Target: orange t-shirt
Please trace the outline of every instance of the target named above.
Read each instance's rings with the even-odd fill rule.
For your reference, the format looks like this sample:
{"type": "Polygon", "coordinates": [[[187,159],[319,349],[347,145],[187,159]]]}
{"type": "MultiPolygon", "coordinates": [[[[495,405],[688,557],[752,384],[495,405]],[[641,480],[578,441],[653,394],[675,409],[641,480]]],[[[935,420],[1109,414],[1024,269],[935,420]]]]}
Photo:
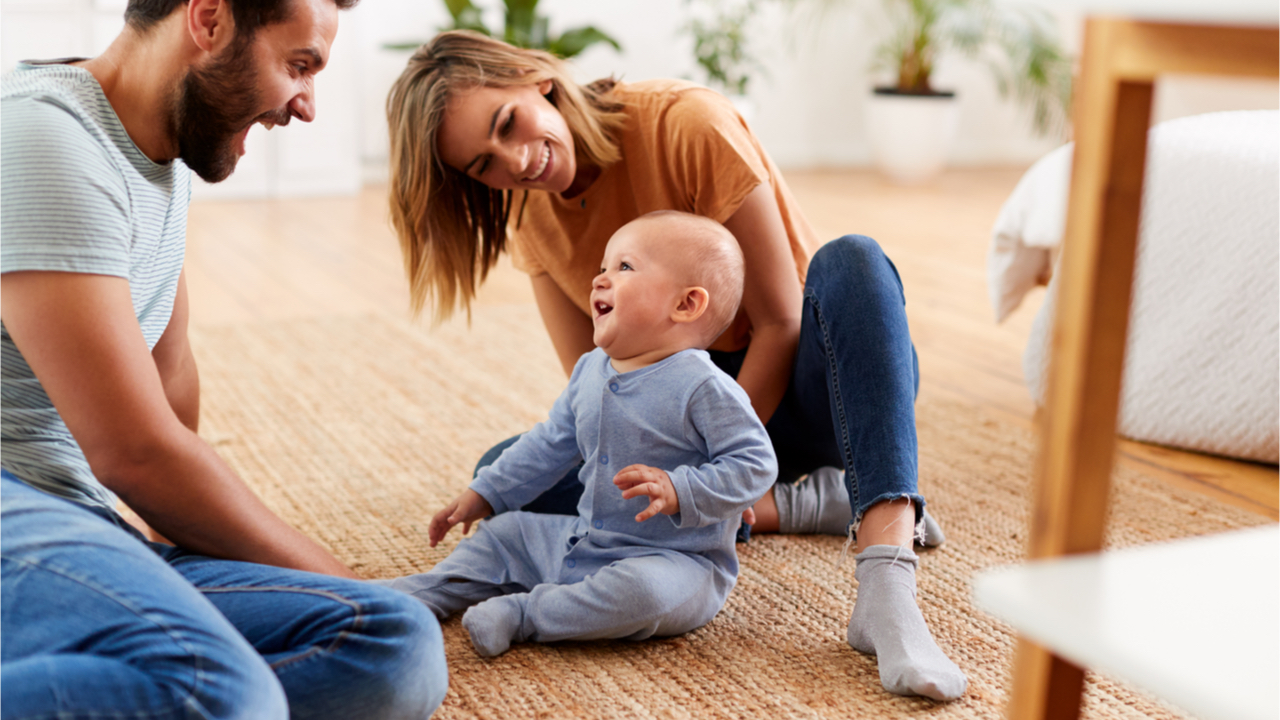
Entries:
{"type": "MultiPolygon", "coordinates": [[[[820,243],[772,161],[729,101],[717,93],[692,83],[678,80],[651,80],[633,83],[618,83],[611,96],[625,105],[628,121],[619,136],[622,159],[609,167],[581,194],[568,200],[557,193],[530,191],[518,228],[512,227],[510,246],[515,266],[531,275],[548,274],[558,287],[588,315],[591,282],[598,272],[607,241],[623,224],[654,210],[673,209],[705,216],[722,223],[732,216],[752,190],[767,179],[774,191],[802,285],[810,256],[820,243]]],[[[739,350],[749,343],[751,322],[741,310],[731,327],[710,347],[717,350],[739,350]]],[[[516,197],[513,210],[519,211],[520,199],[516,197]]]]}

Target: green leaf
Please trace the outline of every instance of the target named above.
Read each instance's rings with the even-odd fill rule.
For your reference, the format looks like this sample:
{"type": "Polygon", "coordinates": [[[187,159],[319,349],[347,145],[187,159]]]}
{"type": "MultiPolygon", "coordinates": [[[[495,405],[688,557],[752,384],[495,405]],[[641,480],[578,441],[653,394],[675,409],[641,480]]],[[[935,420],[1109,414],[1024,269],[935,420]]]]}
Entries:
{"type": "Polygon", "coordinates": [[[598,43],[605,43],[612,46],[616,51],[621,51],[621,45],[612,37],[592,25],[567,30],[558,37],[550,41],[547,49],[563,58],[575,57],[589,47],[598,43]]]}
{"type": "Polygon", "coordinates": [[[468,10],[475,11],[477,10],[470,0],[444,0],[444,4],[457,25],[461,15],[468,10]]]}

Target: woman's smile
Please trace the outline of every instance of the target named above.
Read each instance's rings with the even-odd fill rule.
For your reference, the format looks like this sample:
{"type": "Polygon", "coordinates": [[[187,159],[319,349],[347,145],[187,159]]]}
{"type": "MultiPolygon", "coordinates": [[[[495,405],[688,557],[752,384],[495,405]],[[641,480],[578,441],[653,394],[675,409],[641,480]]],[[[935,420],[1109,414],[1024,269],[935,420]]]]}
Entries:
{"type": "Polygon", "coordinates": [[[548,98],[552,88],[550,80],[537,84],[502,87],[483,86],[457,94],[448,102],[437,140],[439,153],[445,164],[494,189],[501,190],[537,189],[560,193],[566,191],[573,181],[576,169],[573,140],[564,117],[548,98]]]}

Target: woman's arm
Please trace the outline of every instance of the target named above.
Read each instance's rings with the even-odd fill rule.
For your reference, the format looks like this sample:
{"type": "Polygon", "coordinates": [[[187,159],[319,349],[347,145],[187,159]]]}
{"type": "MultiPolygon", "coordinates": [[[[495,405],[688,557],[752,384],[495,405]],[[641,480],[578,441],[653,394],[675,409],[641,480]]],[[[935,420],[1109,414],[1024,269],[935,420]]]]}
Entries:
{"type": "Polygon", "coordinates": [[[783,397],[789,382],[800,333],[803,289],[800,284],[786,231],[772,187],[766,181],[750,192],[740,207],[724,224],[738,241],[745,259],[745,282],[742,305],[752,323],[752,338],[737,379],[750,398],[754,409],[762,422],[767,423],[783,397]]]}
{"type": "Polygon", "coordinates": [[[555,283],[547,273],[530,277],[539,311],[567,376],[571,375],[577,362],[582,355],[594,349],[594,327],[591,318],[581,311],[555,283]]]}

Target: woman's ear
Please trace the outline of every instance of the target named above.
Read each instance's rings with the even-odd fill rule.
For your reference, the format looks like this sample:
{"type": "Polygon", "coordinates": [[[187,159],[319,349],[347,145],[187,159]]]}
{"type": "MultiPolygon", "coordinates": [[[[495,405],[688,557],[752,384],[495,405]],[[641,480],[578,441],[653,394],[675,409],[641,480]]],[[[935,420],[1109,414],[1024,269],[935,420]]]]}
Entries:
{"type": "Polygon", "coordinates": [[[672,321],[678,323],[687,323],[695,321],[703,315],[709,306],[709,293],[704,288],[695,286],[685,289],[671,315],[672,321]]]}
{"type": "Polygon", "coordinates": [[[539,94],[546,96],[550,95],[554,86],[554,82],[550,77],[538,83],[537,85],[539,94]]]}

